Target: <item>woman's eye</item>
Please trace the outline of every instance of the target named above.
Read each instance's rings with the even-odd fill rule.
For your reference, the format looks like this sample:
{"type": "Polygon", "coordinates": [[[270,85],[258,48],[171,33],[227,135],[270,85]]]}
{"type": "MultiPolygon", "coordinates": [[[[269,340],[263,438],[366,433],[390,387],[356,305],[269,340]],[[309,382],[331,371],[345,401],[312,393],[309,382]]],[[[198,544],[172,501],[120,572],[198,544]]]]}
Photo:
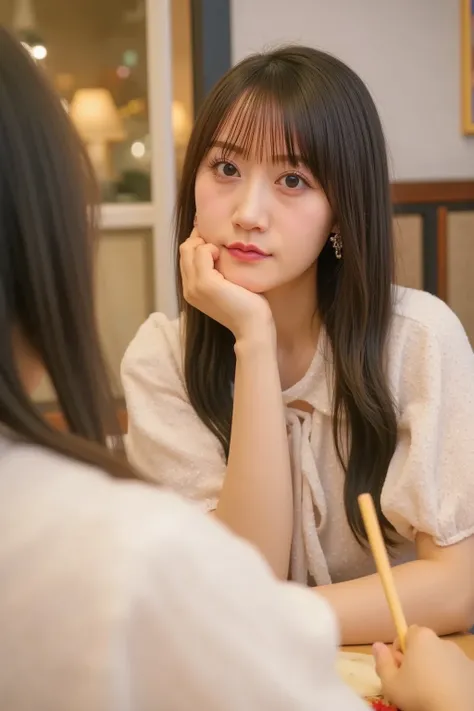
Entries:
{"type": "Polygon", "coordinates": [[[216,166],[216,170],[219,175],[227,177],[234,177],[238,175],[238,171],[236,167],[231,163],[225,162],[221,162],[216,166]]]}
{"type": "Polygon", "coordinates": [[[280,182],[285,187],[291,189],[301,189],[307,186],[306,181],[300,176],[296,174],[288,174],[282,178],[280,182]]]}

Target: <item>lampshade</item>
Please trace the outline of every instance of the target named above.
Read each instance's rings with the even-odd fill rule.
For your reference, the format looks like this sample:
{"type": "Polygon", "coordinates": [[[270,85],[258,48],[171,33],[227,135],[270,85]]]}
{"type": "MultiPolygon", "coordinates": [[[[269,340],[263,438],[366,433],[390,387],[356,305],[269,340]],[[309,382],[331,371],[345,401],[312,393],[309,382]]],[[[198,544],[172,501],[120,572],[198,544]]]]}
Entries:
{"type": "Polygon", "coordinates": [[[183,103],[179,101],[173,101],[172,106],[172,124],[174,137],[178,147],[182,147],[186,145],[191,131],[191,123],[189,116],[183,103]]]}
{"type": "Polygon", "coordinates": [[[75,94],[70,106],[69,113],[79,132],[84,141],[89,143],[104,142],[118,142],[124,140],[125,134],[120,116],[111,94],[108,90],[100,88],[79,89],[75,94]]]}

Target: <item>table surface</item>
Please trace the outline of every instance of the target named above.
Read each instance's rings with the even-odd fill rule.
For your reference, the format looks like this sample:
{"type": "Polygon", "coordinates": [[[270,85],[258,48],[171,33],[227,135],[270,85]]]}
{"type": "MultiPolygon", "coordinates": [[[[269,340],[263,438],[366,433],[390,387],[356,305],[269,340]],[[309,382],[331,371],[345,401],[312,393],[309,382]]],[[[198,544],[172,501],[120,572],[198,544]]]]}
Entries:
{"type": "MultiPolygon", "coordinates": [[[[448,637],[447,639],[451,639],[453,641],[461,647],[468,657],[474,661],[474,635],[468,634],[470,635],[460,635],[448,637]]],[[[371,654],[371,646],[353,646],[351,647],[344,647],[343,649],[344,651],[371,654]]]]}

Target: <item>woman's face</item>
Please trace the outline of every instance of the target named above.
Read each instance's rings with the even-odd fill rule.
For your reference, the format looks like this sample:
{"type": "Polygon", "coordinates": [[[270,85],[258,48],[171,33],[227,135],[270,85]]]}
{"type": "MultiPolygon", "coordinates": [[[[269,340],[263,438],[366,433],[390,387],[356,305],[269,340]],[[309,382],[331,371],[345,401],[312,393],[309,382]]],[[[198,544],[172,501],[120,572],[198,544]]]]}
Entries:
{"type": "Polygon", "coordinates": [[[229,121],[225,130],[208,152],[197,173],[195,191],[197,226],[200,234],[205,241],[220,247],[220,256],[216,266],[226,279],[256,293],[265,293],[296,280],[313,267],[334,226],[334,217],[326,195],[307,167],[301,164],[291,165],[282,144],[281,155],[272,157],[270,147],[262,151],[260,146],[254,145],[247,156],[240,145],[234,145],[230,151],[226,139],[233,126],[229,121]],[[226,145],[225,161],[222,153],[226,145]]]}

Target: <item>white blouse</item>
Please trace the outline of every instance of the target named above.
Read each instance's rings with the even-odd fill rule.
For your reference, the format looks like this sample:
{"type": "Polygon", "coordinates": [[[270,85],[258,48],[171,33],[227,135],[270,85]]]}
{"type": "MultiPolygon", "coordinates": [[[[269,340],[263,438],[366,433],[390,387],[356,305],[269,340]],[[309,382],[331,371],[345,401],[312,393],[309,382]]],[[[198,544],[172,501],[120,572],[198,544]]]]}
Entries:
{"type": "MultiPolygon", "coordinates": [[[[460,321],[443,302],[425,292],[394,287],[394,314],[389,336],[387,375],[398,413],[398,443],[388,470],[381,497],[382,511],[402,538],[394,563],[415,558],[414,539],[418,531],[431,535],[440,547],[453,544],[474,534],[474,355],[460,321]]],[[[122,376],[129,417],[127,448],[130,460],[149,480],[169,486],[207,511],[216,507],[227,467],[221,446],[190,405],[183,376],[181,335],[178,321],[168,321],[164,315],[154,313],[140,329],[123,359],[122,376]]],[[[292,551],[291,578],[304,584],[310,576],[319,586],[355,578],[374,572],[372,557],[356,543],[348,524],[343,503],[344,472],[337,457],[332,432],[331,359],[329,345],[323,331],[313,361],[301,381],[283,393],[288,427],[294,491],[294,533],[292,551]],[[299,400],[309,404],[313,412],[298,411],[290,405],[299,400]]]]}
{"type": "Polygon", "coordinates": [[[93,468],[0,435],[0,710],[5,711],[286,711],[364,710],[365,705],[337,679],[335,668],[337,634],[334,618],[326,602],[302,587],[277,582],[257,552],[171,493],[140,483],[118,481],[93,468]]]}

